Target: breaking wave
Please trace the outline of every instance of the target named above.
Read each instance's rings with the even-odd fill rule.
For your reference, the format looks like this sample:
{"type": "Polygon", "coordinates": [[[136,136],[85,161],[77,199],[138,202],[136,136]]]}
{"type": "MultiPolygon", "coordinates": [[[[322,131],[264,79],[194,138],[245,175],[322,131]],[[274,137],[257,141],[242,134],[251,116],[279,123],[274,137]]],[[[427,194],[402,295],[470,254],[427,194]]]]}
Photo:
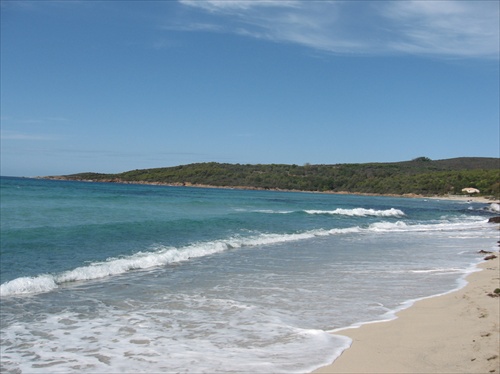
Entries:
{"type": "Polygon", "coordinates": [[[485,209],[487,210],[494,213],[500,213],[500,203],[492,203],[485,209]]]}
{"type": "Polygon", "coordinates": [[[403,211],[393,208],[386,210],[379,210],[362,208],[346,209],[339,208],[334,210],[329,211],[321,210],[306,210],[305,212],[309,214],[322,214],[341,215],[359,217],[371,216],[384,217],[400,217],[406,215],[403,211]]]}
{"type": "MultiPolygon", "coordinates": [[[[409,224],[401,221],[393,222],[377,222],[364,227],[355,226],[347,228],[317,229],[299,233],[281,234],[262,234],[251,237],[232,237],[227,239],[205,242],[200,242],[179,248],[173,247],[158,246],[147,252],[138,252],[132,255],[121,258],[110,258],[105,261],[94,263],[56,274],[43,274],[33,277],[20,277],[4,283],[0,287],[0,297],[8,296],[49,292],[57,288],[62,284],[71,282],[93,280],[123,274],[129,271],[148,269],[186,261],[223,252],[228,250],[246,247],[252,247],[290,242],[334,235],[361,233],[379,233],[390,232],[447,231],[468,230],[488,221],[446,222],[430,224],[409,224]]],[[[397,210],[389,210],[390,214],[396,215],[397,210]]]]}
{"type": "Polygon", "coordinates": [[[346,228],[348,229],[318,230],[313,230],[301,233],[283,234],[263,234],[252,237],[233,237],[228,239],[196,243],[180,248],[159,246],[147,252],[140,252],[121,258],[110,258],[105,261],[93,263],[89,265],[80,267],[54,275],[44,274],[33,277],[20,277],[0,285],[0,296],[41,293],[52,291],[62,284],[70,282],[93,280],[121,274],[134,270],[149,269],[186,261],[192,259],[211,255],[238,248],[275,244],[308,239],[315,237],[354,232],[358,231],[358,228],[346,228]]]}

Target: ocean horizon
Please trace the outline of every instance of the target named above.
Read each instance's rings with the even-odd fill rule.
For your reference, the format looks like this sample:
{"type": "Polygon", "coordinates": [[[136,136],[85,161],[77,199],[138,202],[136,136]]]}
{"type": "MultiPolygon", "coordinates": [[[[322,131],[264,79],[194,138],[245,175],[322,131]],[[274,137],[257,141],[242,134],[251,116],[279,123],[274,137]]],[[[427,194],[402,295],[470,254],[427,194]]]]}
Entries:
{"type": "Polygon", "coordinates": [[[487,220],[497,213],[490,204],[436,199],[310,193],[302,192],[225,189],[64,181],[1,176],[1,259],[0,263],[1,331],[1,371],[7,373],[27,373],[203,372],[305,373],[332,362],[350,343],[350,339],[331,333],[346,327],[393,318],[395,313],[419,299],[445,293],[465,285],[465,278],[485,256],[477,252],[496,248],[499,230],[487,220]]]}

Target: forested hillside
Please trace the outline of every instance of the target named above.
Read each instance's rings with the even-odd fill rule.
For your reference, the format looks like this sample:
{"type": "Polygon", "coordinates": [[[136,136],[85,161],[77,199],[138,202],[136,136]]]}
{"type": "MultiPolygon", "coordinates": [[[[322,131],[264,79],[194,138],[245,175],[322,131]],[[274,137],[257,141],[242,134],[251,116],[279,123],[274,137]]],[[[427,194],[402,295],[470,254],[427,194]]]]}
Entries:
{"type": "Polygon", "coordinates": [[[458,158],[442,160],[430,160],[424,156],[411,161],[391,163],[316,165],[259,164],[255,165],[247,164],[200,163],[171,167],[136,170],[115,174],[83,173],[49,178],[111,182],[122,182],[157,183],[177,185],[205,185],[209,186],[310,191],[321,191],[386,194],[413,194],[430,195],[461,194],[462,188],[471,187],[479,189],[481,195],[499,197],[500,183],[500,158],[458,158]]]}

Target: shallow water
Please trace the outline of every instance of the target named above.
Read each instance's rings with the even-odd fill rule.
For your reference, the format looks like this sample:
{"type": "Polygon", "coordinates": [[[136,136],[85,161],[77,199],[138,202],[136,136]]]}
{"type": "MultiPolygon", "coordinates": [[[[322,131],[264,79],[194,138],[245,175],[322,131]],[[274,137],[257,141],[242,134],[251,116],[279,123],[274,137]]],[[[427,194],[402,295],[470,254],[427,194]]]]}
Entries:
{"type": "Polygon", "coordinates": [[[392,312],[406,305],[405,301],[442,293],[459,286],[463,278],[481,258],[477,251],[494,247],[499,232],[486,220],[492,215],[483,204],[433,200],[263,191],[250,191],[1,178],[1,366],[2,372],[209,372],[307,372],[334,359],[349,343],[349,339],[329,334],[331,330],[366,321],[389,318],[392,312]]]}

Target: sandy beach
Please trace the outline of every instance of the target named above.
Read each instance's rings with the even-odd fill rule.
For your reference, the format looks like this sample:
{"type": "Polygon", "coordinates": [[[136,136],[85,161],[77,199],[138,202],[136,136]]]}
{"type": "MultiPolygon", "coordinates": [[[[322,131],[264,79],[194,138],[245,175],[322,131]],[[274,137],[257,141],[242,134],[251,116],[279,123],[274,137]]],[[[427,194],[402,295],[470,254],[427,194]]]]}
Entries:
{"type": "Polygon", "coordinates": [[[478,268],[482,270],[471,274],[466,278],[468,284],[460,290],[437,297],[421,300],[397,314],[398,318],[391,321],[367,324],[357,328],[349,328],[335,333],[350,337],[353,341],[351,346],[331,365],[318,369],[314,373],[500,373],[500,334],[499,317],[500,297],[495,296],[494,290],[500,287],[500,277],[498,251],[495,258],[481,263],[478,268]]]}
{"type": "Polygon", "coordinates": [[[481,203],[489,204],[490,203],[499,203],[499,200],[495,198],[491,198],[482,196],[476,196],[456,195],[443,195],[445,196],[440,196],[426,197],[431,199],[450,200],[455,200],[468,202],[481,203]]]}

